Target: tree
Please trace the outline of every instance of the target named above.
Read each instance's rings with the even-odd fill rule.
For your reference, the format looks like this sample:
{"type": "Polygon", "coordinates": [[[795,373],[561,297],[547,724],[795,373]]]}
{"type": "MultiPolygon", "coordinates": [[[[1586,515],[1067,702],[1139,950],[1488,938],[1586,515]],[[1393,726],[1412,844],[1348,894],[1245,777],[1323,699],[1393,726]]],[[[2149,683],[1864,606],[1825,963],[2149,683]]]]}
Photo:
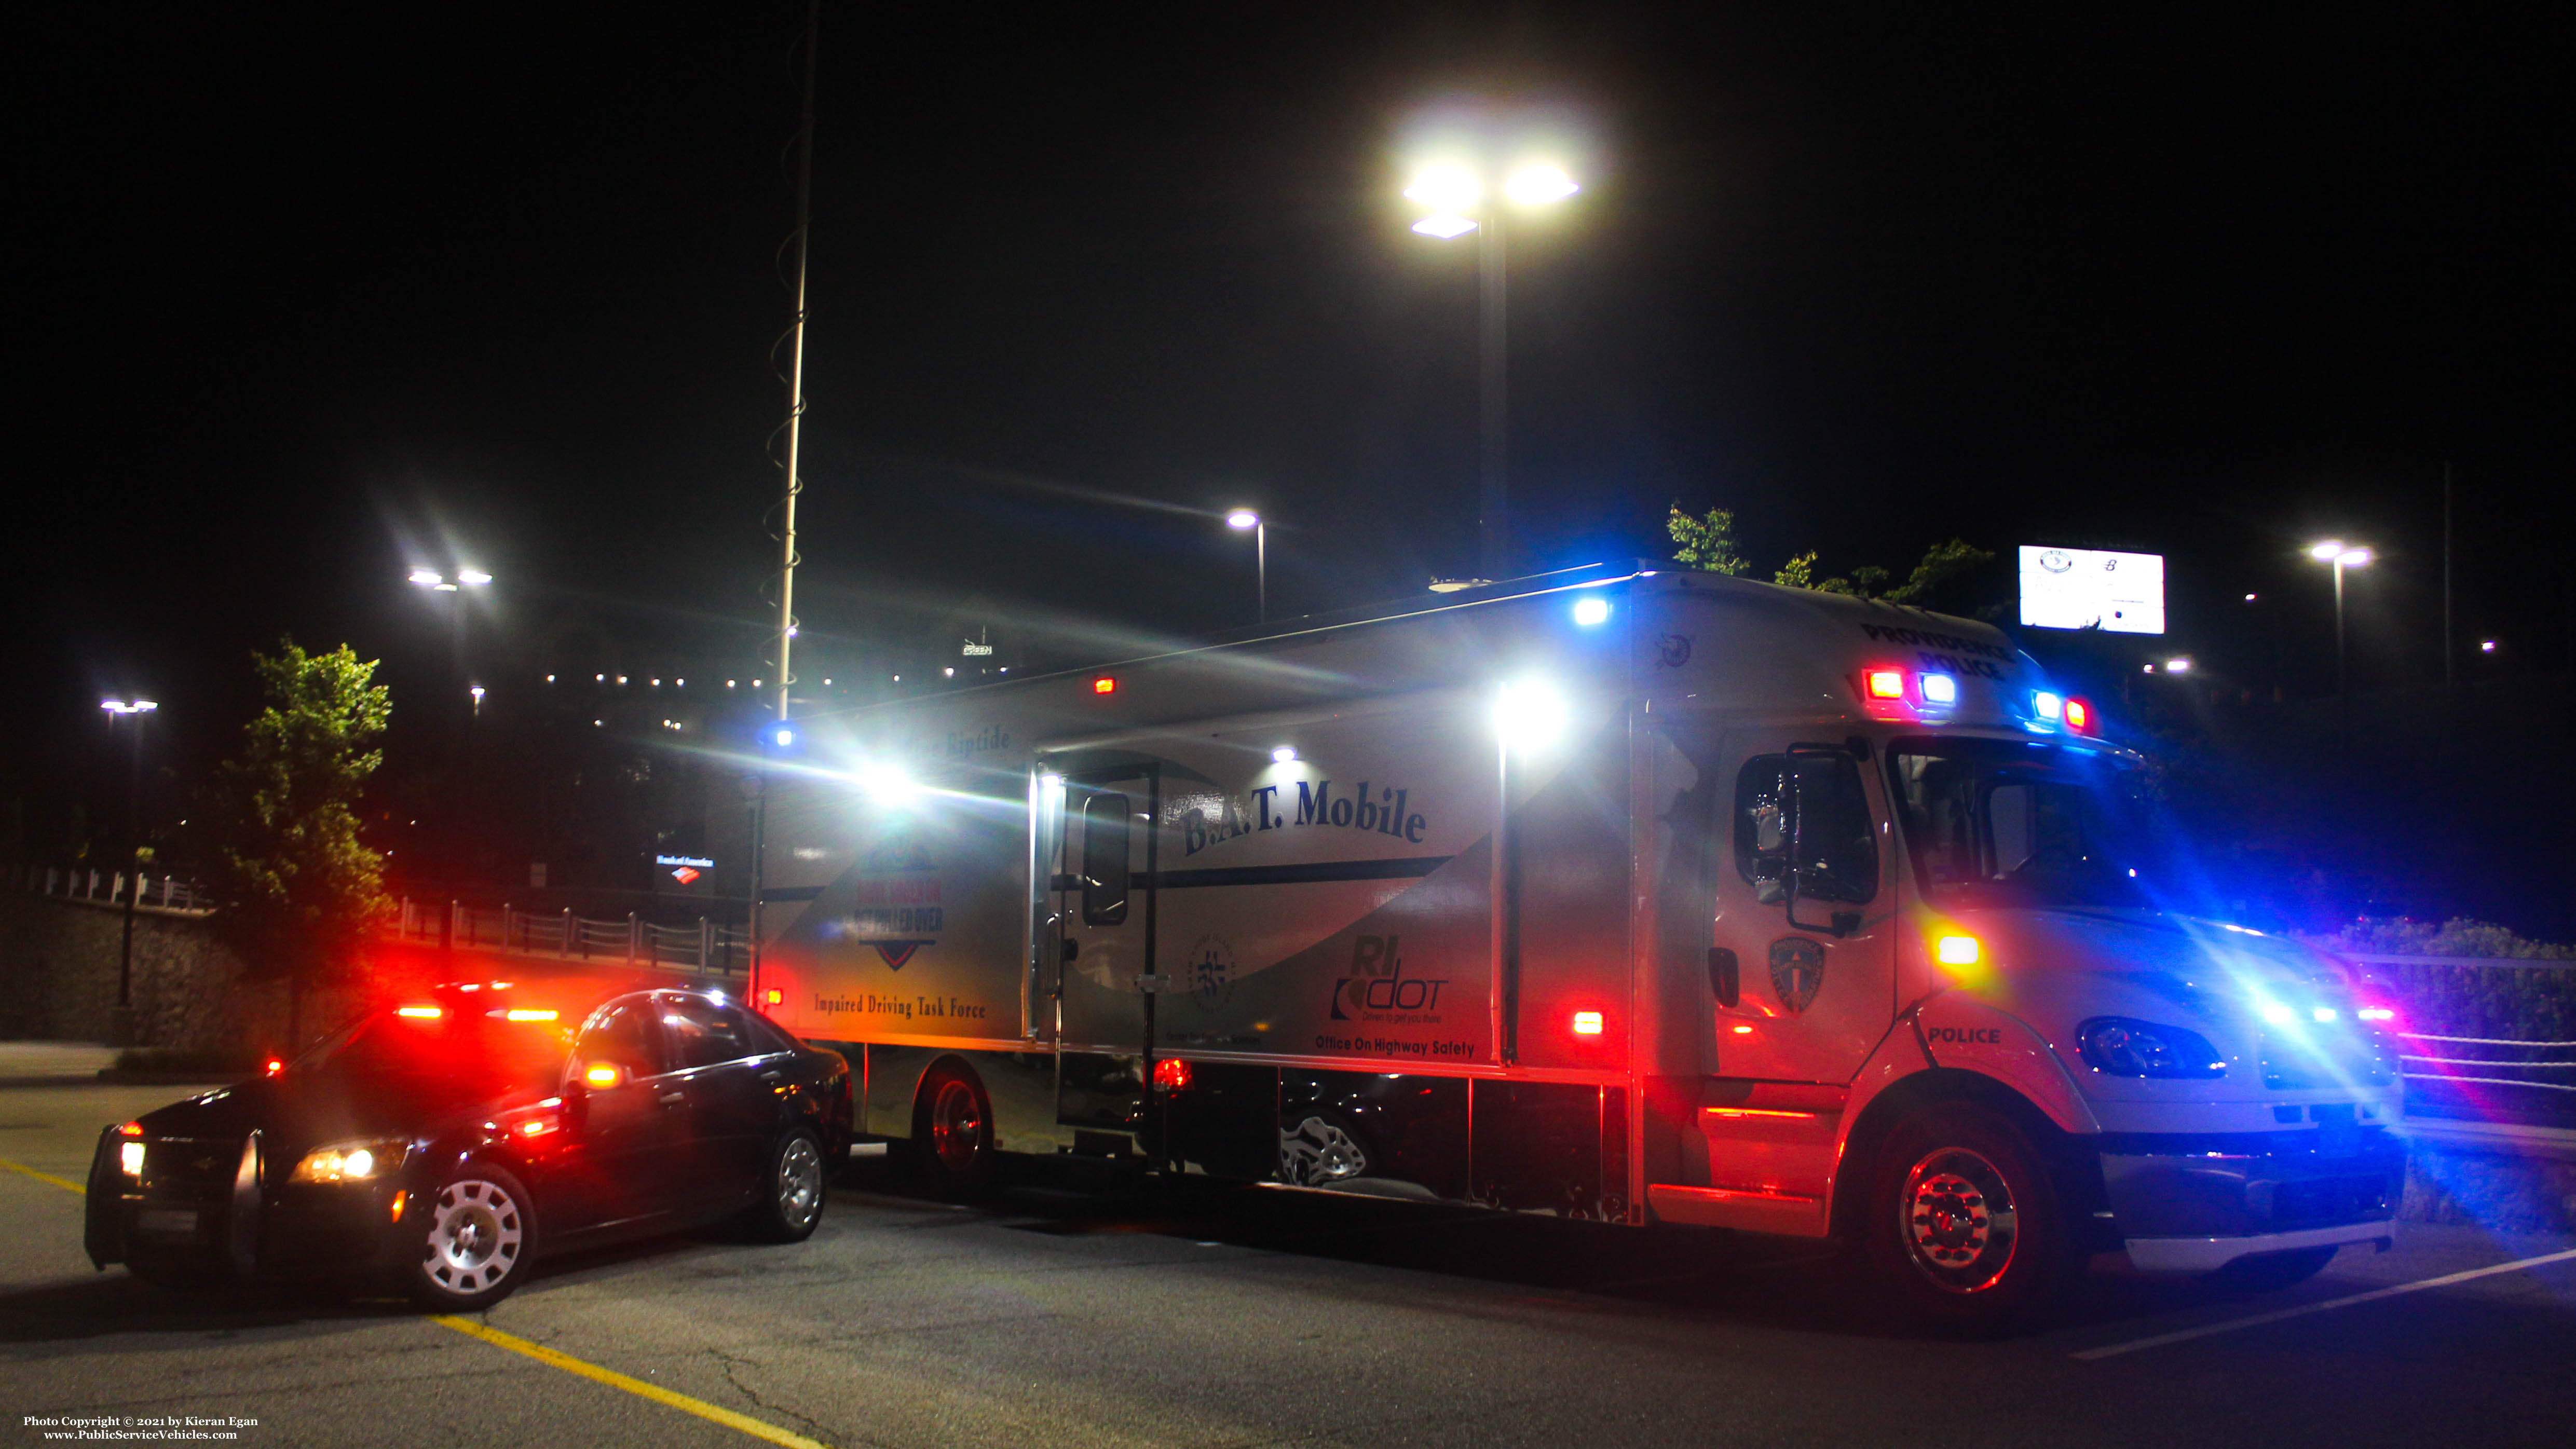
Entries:
{"type": "Polygon", "coordinates": [[[1728,575],[1739,575],[1747,570],[1747,562],[1737,550],[1733,538],[1734,517],[1730,510],[1713,509],[1697,520],[1682,512],[1676,500],[1671,506],[1667,522],[1668,532],[1676,545],[1673,560],[1687,567],[1728,575]]]}
{"type": "MultiPolygon", "coordinates": [[[[1938,598],[1941,586],[1991,560],[1994,554],[1956,539],[1932,546],[1904,583],[1889,587],[1892,571],[1873,565],[1856,566],[1848,575],[1817,579],[1817,550],[1790,557],[1774,575],[1774,584],[1931,608],[1938,598]]],[[[1701,519],[1683,513],[1677,501],[1670,506],[1666,527],[1676,545],[1672,558],[1682,566],[1729,575],[1744,574],[1750,566],[1737,549],[1733,537],[1734,516],[1730,510],[1712,509],[1701,519]]]]}
{"type": "Polygon", "coordinates": [[[382,889],[382,858],[360,840],[358,806],[361,790],[383,760],[375,745],[391,712],[389,690],[373,681],[376,662],[359,660],[346,644],[326,654],[309,654],[287,639],[276,655],[252,654],[267,704],[245,727],[239,754],[221,765],[201,800],[208,882],[218,904],[215,925],[255,977],[286,977],[295,1013],[303,986],[345,973],[386,902],[382,889]]]}

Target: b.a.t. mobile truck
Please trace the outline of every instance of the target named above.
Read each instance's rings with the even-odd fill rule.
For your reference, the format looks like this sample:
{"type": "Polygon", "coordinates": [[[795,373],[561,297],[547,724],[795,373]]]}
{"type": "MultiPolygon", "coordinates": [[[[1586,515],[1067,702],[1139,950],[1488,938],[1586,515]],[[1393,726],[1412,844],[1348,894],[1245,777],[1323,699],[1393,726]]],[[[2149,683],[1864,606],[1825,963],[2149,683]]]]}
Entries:
{"type": "Polygon", "coordinates": [[[1937,1317],[1992,1319],[2036,1300],[2090,1253],[2124,1250],[2139,1269],[2294,1282],[2348,1244],[2389,1240],[2404,1167],[2394,1060],[2335,967],[2299,945],[2191,913],[2187,857],[2151,848],[2135,757],[1993,626],[1910,608],[1690,571],[1551,579],[1078,671],[967,688],[799,721],[802,745],[769,784],[758,997],[781,1023],[846,1050],[863,1075],[862,1133],[908,1141],[934,1179],[971,1186],[1005,1153],[1062,1156],[1630,1224],[1694,1224],[1851,1243],[1905,1301],[1937,1317]]]}

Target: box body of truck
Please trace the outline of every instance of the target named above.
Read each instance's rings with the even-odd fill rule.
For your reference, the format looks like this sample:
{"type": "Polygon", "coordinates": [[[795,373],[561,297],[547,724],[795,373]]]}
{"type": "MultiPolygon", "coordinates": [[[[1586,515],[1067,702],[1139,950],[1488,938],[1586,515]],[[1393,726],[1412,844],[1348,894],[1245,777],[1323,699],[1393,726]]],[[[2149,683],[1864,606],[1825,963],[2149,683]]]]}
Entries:
{"type": "Polygon", "coordinates": [[[1450,1200],[1620,1222],[1672,1221],[1807,1236],[1860,1231],[1896,1212],[1937,1279],[1944,1254],[1997,1256],[1971,1168],[1934,1155],[1894,1187],[1881,1147],[1943,1102],[2007,1122],[2038,1159],[2065,1243],[2177,1271],[2388,1236],[2401,1164],[2391,1063],[2319,959],[2292,945],[2185,914],[2118,858],[2123,756],[1993,627],[1896,606],[1697,573],[1642,572],[1380,616],[813,718],[768,787],[759,993],[782,1024],[847,1051],[866,1076],[860,1131],[894,1139],[959,1130],[924,1090],[959,1092],[979,1147],[1450,1200]]]}

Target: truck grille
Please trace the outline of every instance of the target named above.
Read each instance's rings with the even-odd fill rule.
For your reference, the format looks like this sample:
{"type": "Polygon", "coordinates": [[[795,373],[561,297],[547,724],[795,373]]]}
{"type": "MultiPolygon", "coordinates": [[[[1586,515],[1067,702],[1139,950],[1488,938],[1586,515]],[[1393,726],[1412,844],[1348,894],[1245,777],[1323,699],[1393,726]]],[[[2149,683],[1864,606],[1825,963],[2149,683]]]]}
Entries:
{"type": "Polygon", "coordinates": [[[2266,1035],[2259,1040],[2260,1066],[2265,1087],[2278,1090],[2331,1089],[2387,1085],[2395,1080],[2395,1063],[2383,1040],[2374,1033],[2322,1032],[2312,1038],[2295,1039],[2266,1035]]]}
{"type": "Polygon", "coordinates": [[[243,1145],[240,1140],[178,1139],[146,1139],[140,1196],[149,1204],[219,1209],[229,1203],[243,1145]]]}

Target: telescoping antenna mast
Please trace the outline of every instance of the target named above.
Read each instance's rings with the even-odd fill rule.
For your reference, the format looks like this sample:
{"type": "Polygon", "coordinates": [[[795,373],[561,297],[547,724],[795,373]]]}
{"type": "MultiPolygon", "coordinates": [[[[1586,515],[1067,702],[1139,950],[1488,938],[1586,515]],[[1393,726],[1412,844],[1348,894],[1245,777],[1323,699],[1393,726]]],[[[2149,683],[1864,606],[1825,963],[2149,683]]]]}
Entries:
{"type": "MultiPolygon", "coordinates": [[[[793,578],[798,561],[796,507],[801,490],[801,422],[805,407],[803,388],[804,342],[808,311],[808,269],[820,0],[810,0],[804,44],[800,129],[797,134],[796,221],[791,240],[795,251],[794,308],[789,337],[788,406],[784,425],[784,485],[780,508],[780,567],[776,630],[777,719],[781,738],[786,737],[792,702],[792,645],[798,628],[793,605],[793,578]]],[[[755,775],[749,888],[746,915],[749,954],[748,987],[756,1001],[761,999],[762,936],[761,909],[766,801],[766,777],[755,775]]]]}
{"type": "Polygon", "coordinates": [[[808,270],[820,0],[810,0],[804,51],[802,110],[798,142],[796,224],[792,239],[795,253],[794,310],[789,339],[788,405],[784,431],[784,492],[781,507],[781,559],[776,633],[777,719],[783,725],[790,719],[793,673],[791,655],[797,624],[793,608],[793,580],[799,557],[797,546],[797,502],[802,489],[800,469],[801,420],[806,406],[802,386],[808,304],[808,270]]]}

